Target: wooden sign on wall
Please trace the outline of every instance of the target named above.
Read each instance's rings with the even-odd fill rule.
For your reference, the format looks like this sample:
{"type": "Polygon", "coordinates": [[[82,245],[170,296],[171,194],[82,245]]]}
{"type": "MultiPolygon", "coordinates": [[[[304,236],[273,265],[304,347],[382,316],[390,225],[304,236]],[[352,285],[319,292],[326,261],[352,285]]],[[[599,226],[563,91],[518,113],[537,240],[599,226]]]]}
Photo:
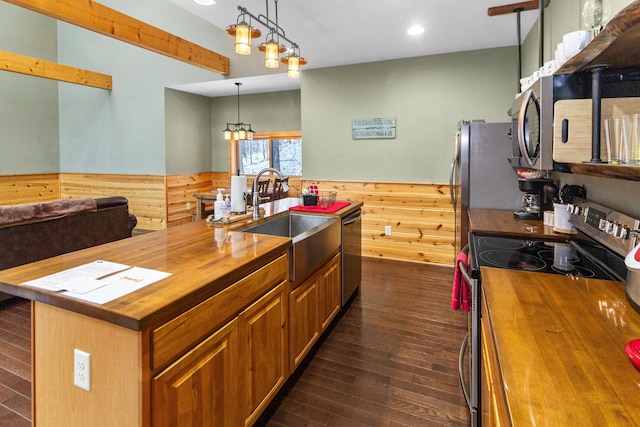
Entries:
{"type": "Polygon", "coordinates": [[[352,139],[395,139],[396,135],[396,118],[366,118],[362,119],[352,119],[352,139]]]}

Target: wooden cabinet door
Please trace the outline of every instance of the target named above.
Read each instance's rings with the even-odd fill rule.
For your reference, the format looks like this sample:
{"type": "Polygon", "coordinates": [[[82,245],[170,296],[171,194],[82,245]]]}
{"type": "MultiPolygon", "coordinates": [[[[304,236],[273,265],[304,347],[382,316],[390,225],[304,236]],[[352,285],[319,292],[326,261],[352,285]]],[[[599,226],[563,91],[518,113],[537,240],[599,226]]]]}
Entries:
{"type": "Polygon", "coordinates": [[[227,426],[237,425],[238,403],[237,387],[238,365],[238,320],[235,319],[210,336],[185,355],[152,379],[152,425],[156,427],[227,426]]]}
{"type": "Polygon", "coordinates": [[[287,363],[287,314],[288,306],[284,291],[286,282],[282,282],[266,295],[257,301],[239,315],[240,349],[240,393],[242,413],[244,418],[244,425],[252,425],[263,410],[282,386],[288,376],[287,363]]]}
{"type": "Polygon", "coordinates": [[[318,297],[318,291],[321,275],[314,275],[290,293],[289,300],[289,317],[290,321],[289,328],[289,361],[292,372],[295,369],[315,342],[319,336],[318,297]]]}
{"type": "Polygon", "coordinates": [[[340,253],[330,260],[321,271],[321,279],[319,289],[319,302],[320,332],[324,331],[341,309],[341,274],[340,253]]]}

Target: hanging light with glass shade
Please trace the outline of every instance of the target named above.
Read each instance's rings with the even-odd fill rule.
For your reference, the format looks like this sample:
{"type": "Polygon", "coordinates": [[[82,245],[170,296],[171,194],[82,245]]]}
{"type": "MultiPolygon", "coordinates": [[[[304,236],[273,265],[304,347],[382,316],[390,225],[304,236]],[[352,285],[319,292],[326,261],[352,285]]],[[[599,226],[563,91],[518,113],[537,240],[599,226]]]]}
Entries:
{"type": "Polygon", "coordinates": [[[265,64],[266,68],[277,68],[279,65],[279,54],[286,51],[286,47],[280,44],[276,41],[278,38],[277,33],[273,30],[271,30],[266,39],[266,41],[258,46],[258,50],[265,53],[265,64]]]}
{"type": "Polygon", "coordinates": [[[275,7],[275,21],[269,17],[269,0],[266,0],[266,15],[262,14],[256,16],[243,7],[237,6],[240,13],[237,19],[237,23],[227,27],[226,32],[236,38],[236,52],[247,56],[251,51],[250,39],[258,37],[261,35],[260,31],[253,26],[253,23],[258,23],[269,30],[266,40],[258,46],[258,50],[265,53],[265,66],[268,68],[277,68],[280,61],[288,65],[287,75],[291,78],[298,78],[300,74],[300,66],[307,64],[306,60],[300,56],[299,48],[298,44],[286,37],[284,29],[278,25],[278,0],[273,0],[275,7]],[[280,39],[284,40],[290,44],[289,54],[279,60],[279,54],[286,52],[286,47],[280,44],[280,39]],[[249,24],[245,21],[249,18],[249,24]]]}
{"type": "Polygon", "coordinates": [[[254,132],[250,123],[246,124],[240,121],[240,86],[243,84],[239,82],[234,82],[237,87],[237,106],[238,116],[236,123],[226,123],[226,127],[223,131],[224,139],[229,140],[233,139],[236,140],[252,140],[254,132]]]}
{"type": "Polygon", "coordinates": [[[261,30],[251,26],[251,20],[249,17],[249,23],[246,22],[246,14],[241,13],[237,19],[237,23],[226,27],[225,31],[231,36],[235,37],[235,52],[242,55],[249,55],[251,52],[251,39],[256,38],[261,36],[261,30]]]}
{"type": "Polygon", "coordinates": [[[289,78],[298,78],[300,73],[300,66],[304,65],[308,62],[300,56],[298,47],[299,46],[295,45],[289,50],[289,54],[283,57],[281,60],[284,64],[287,64],[287,74],[289,78]]]}

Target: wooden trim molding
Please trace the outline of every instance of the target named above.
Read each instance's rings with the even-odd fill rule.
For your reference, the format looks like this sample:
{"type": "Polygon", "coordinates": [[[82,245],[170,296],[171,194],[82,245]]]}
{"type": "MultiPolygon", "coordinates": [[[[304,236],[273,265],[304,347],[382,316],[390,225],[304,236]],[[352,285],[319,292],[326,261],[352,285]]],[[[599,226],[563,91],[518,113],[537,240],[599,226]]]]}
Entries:
{"type": "Polygon", "coordinates": [[[42,14],[137,46],[223,75],[229,74],[229,58],[188,41],[93,1],[85,0],[4,0],[4,1],[42,14]]]}
{"type": "Polygon", "coordinates": [[[0,70],[24,74],[77,84],[99,88],[108,90],[112,90],[112,76],[90,71],[53,62],[0,50],[0,70]]]}

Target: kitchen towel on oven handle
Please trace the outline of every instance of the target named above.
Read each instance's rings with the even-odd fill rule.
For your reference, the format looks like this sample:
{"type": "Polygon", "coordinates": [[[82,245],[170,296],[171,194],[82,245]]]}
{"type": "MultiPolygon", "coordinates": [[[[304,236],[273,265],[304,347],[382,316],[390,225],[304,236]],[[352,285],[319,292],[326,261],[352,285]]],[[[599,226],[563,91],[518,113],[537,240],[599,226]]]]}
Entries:
{"type": "Polygon", "coordinates": [[[466,251],[468,251],[468,247],[466,247],[456,256],[454,275],[452,286],[452,295],[450,303],[453,310],[457,310],[461,309],[466,312],[470,312],[471,306],[469,299],[469,288],[467,283],[460,271],[461,267],[467,268],[468,264],[468,257],[466,251]]]}

